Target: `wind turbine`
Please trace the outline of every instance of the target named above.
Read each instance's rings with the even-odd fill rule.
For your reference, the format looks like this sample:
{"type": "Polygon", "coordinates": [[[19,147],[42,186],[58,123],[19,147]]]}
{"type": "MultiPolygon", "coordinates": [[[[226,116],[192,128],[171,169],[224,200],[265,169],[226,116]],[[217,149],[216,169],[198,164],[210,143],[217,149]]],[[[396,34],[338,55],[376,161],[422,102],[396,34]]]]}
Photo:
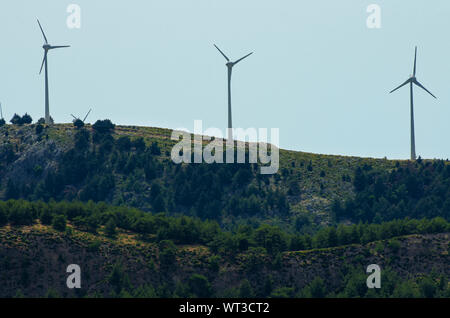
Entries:
{"type": "Polygon", "coordinates": [[[72,114],[70,114],[73,118],[73,125],[78,128],[80,128],[84,126],[84,122],[85,122],[87,117],[91,112],[92,108],[91,110],[90,108],[88,112],[82,121],[80,118],[76,117],[72,114]]]}
{"type": "Polygon", "coordinates": [[[233,140],[232,129],[232,120],[231,101],[231,80],[232,70],[233,66],[240,62],[242,60],[251,55],[254,52],[252,52],[233,62],[219,49],[217,45],[213,44],[216,48],[223,56],[227,61],[226,65],[228,69],[228,139],[229,139],[233,140]]]}
{"type": "Polygon", "coordinates": [[[428,93],[436,99],[438,99],[436,97],[420,83],[417,81],[416,76],[416,67],[417,49],[417,45],[415,48],[414,66],[413,69],[413,73],[408,80],[407,80],[402,84],[390,92],[391,93],[395,91],[409,83],[410,85],[410,105],[411,127],[411,160],[416,160],[415,142],[414,119],[413,95],[413,84],[414,84],[425,90],[428,93]]]}
{"type": "Polygon", "coordinates": [[[42,46],[44,50],[44,55],[39,74],[41,74],[43,67],[45,63],[45,123],[47,124],[51,124],[49,109],[49,103],[48,82],[48,66],[47,57],[48,51],[54,49],[70,47],[71,46],[53,46],[48,43],[46,36],[44,32],[38,19],[37,20],[38,24],[44,38],[45,44],[42,46]]]}
{"type": "MultiPolygon", "coordinates": [[[[91,108],[85,116],[83,120],[81,121],[84,123],[86,119],[92,110],[91,108]]],[[[79,120],[77,119],[81,120],[80,118],[76,117],[72,114],[71,115],[74,119],[75,120],[79,120]]]]}

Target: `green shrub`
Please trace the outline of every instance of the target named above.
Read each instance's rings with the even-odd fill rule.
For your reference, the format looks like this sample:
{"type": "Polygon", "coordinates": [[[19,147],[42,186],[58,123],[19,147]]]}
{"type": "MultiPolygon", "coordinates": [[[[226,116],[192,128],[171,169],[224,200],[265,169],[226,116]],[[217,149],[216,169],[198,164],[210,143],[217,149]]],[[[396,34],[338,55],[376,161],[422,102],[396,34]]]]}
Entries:
{"type": "Polygon", "coordinates": [[[56,230],[61,232],[65,231],[67,221],[65,216],[63,215],[55,215],[53,218],[52,223],[52,227],[56,230]]]}
{"type": "Polygon", "coordinates": [[[198,297],[203,298],[207,298],[212,297],[212,290],[211,285],[206,277],[202,275],[198,274],[192,274],[190,278],[188,283],[191,293],[198,297]]]}

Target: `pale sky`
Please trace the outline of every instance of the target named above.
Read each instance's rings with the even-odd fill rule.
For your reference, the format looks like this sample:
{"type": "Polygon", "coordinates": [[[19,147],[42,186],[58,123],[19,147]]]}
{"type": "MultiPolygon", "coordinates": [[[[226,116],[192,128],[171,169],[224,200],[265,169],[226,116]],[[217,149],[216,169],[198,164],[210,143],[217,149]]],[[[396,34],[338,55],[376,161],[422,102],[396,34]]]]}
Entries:
{"type": "Polygon", "coordinates": [[[391,95],[387,93],[406,80],[413,70],[414,45],[418,45],[417,79],[439,99],[434,99],[422,90],[415,89],[416,153],[425,158],[450,158],[449,136],[450,132],[450,42],[447,37],[450,27],[450,2],[446,0],[422,1],[300,0],[159,0],[143,1],[95,0],[47,1],[1,1],[0,8],[0,35],[2,51],[0,65],[0,99],[8,122],[14,112],[21,114],[28,112],[36,120],[44,115],[44,76],[38,74],[43,55],[43,39],[36,21],[39,17],[50,44],[73,46],[67,49],[49,51],[50,111],[56,122],[71,122],[70,112],[82,117],[92,106],[93,110],[88,121],[107,118],[119,124],[193,129],[194,120],[201,119],[205,127],[225,128],[227,124],[226,61],[213,46],[214,42],[233,60],[253,51],[255,53],[233,69],[233,123],[235,127],[279,128],[281,148],[318,153],[408,159],[410,154],[409,133],[409,88],[405,87],[391,95]],[[67,8],[71,2],[81,7],[81,29],[69,29],[66,24],[67,8]],[[369,29],[366,24],[368,6],[373,3],[381,7],[381,29],[369,29]]]}

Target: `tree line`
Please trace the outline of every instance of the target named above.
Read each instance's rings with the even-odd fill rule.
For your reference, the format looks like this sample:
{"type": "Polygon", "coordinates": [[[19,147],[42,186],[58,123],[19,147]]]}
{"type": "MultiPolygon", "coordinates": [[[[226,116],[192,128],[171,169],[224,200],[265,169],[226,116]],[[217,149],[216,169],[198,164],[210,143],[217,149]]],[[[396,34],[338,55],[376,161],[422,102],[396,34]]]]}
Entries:
{"type": "Polygon", "coordinates": [[[335,201],[332,210],[338,221],[342,219],[350,219],[354,222],[364,221],[378,223],[385,221],[406,217],[415,218],[432,218],[440,216],[450,221],[450,164],[443,160],[425,161],[420,159],[415,162],[410,162],[404,166],[399,164],[391,171],[376,171],[369,165],[356,168],[353,182],[356,194],[353,198],[342,201],[335,201]]]}
{"type": "Polygon", "coordinates": [[[420,220],[407,218],[374,224],[362,223],[351,225],[340,225],[336,228],[332,226],[322,228],[314,235],[284,232],[279,227],[264,224],[254,227],[247,225],[240,225],[236,230],[230,231],[223,230],[216,221],[202,220],[196,217],[182,216],[168,216],[163,213],[153,214],[134,208],[112,206],[102,202],[98,203],[92,201],[86,202],[32,202],[21,200],[0,201],[0,225],[10,224],[14,226],[31,225],[39,220],[42,224],[51,225],[59,231],[64,231],[68,222],[80,230],[95,233],[102,232],[107,235],[114,237],[119,229],[132,231],[140,235],[141,239],[157,242],[170,241],[176,244],[200,244],[208,246],[213,253],[231,255],[257,248],[262,252],[273,256],[285,251],[305,250],[319,248],[325,248],[350,244],[365,244],[369,242],[388,239],[394,237],[412,234],[441,233],[450,231],[450,223],[441,217],[420,220]]]}

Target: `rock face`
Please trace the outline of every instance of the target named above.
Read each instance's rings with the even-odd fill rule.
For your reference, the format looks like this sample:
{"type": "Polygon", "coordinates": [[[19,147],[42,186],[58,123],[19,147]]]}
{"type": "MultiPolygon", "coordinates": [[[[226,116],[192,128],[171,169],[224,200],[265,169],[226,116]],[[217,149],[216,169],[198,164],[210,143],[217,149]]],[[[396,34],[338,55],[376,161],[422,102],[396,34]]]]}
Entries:
{"type": "Polygon", "coordinates": [[[35,131],[35,125],[17,127],[2,127],[0,133],[0,149],[3,149],[3,156],[6,149],[11,148],[14,153],[14,160],[7,162],[7,164],[0,168],[0,179],[3,183],[10,179],[17,184],[25,184],[45,178],[50,171],[55,171],[57,166],[58,161],[71,143],[59,142],[54,139],[48,138],[45,129],[41,134],[37,135],[35,131]]]}
{"type": "Polygon", "coordinates": [[[48,172],[56,170],[57,163],[63,152],[60,146],[57,145],[55,141],[50,140],[48,141],[43,141],[33,144],[20,153],[18,159],[10,165],[4,176],[5,179],[12,179],[16,182],[21,183],[25,183],[31,179],[29,178],[41,178],[46,176],[48,172]]]}

